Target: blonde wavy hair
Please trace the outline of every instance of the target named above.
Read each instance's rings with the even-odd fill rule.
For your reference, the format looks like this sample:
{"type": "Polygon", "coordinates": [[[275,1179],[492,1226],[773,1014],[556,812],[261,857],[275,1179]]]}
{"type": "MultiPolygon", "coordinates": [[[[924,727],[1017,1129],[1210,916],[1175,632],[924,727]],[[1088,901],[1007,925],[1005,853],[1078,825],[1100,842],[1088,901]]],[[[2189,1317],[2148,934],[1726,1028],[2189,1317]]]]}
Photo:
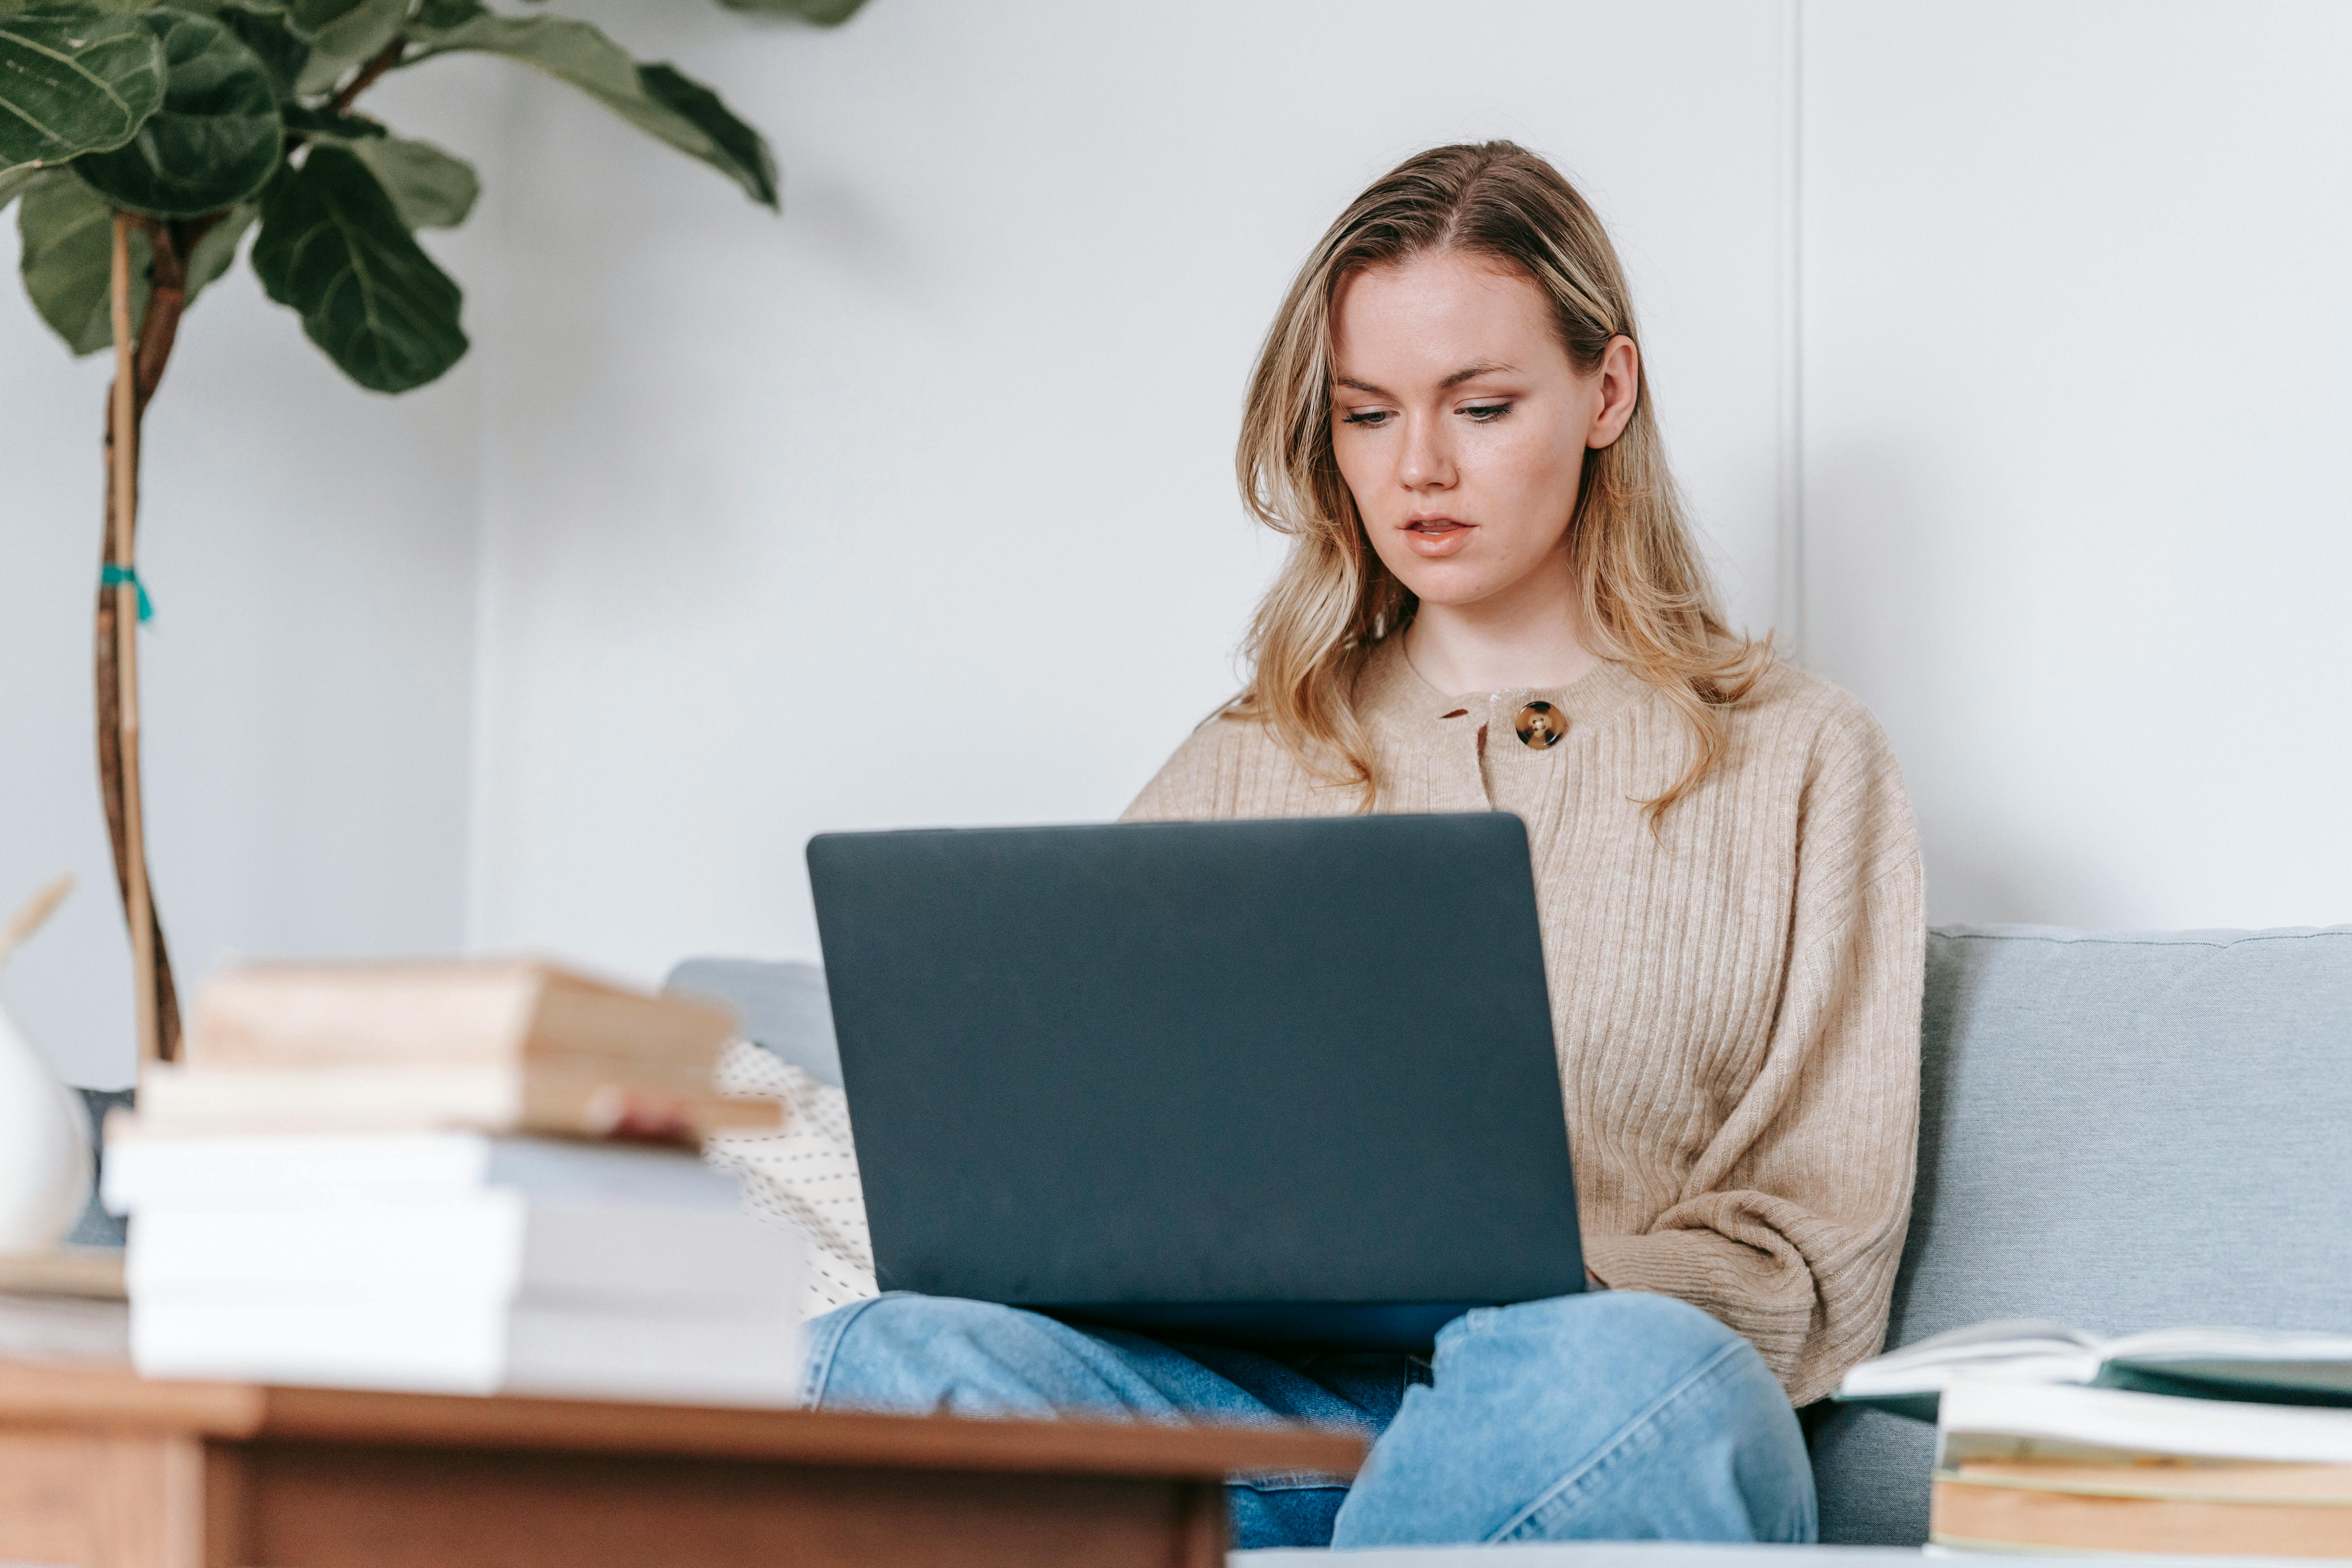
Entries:
{"type": "MultiPolygon", "coordinates": [[[[1265,338],[1251,378],[1235,462],[1244,500],[1255,518],[1293,540],[1284,567],[1256,611],[1244,647],[1251,678],[1224,712],[1258,721],[1313,775],[1361,785],[1367,810],[1378,790],[1366,733],[1351,700],[1356,678],[1376,645],[1411,623],[1418,600],[1378,559],[1338,465],[1332,443],[1332,302],[1349,276],[1438,251],[1470,253],[1516,269],[1545,290],[1570,360],[1583,373],[1596,371],[1613,336],[1640,341],[1629,291],[1607,231],[1584,200],[1547,161],[1507,141],[1437,147],[1410,159],[1366,189],[1328,230],[1302,267],[1265,338]]],[[[1693,758],[1680,779],[1644,805],[1652,824],[1706,776],[1727,750],[1725,708],[1748,695],[1769,662],[1771,649],[1729,630],[1667,464],[1644,367],[1633,416],[1617,441],[1588,454],[1568,535],[1588,638],[1664,695],[1688,727],[1693,758]]]]}

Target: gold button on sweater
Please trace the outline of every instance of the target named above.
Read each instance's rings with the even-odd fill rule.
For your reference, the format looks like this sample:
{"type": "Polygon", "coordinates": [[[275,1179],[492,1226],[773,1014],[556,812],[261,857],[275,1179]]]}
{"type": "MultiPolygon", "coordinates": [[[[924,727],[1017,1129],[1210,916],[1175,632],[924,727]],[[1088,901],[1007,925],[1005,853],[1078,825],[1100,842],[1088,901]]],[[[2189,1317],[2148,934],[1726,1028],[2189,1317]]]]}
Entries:
{"type": "MultiPolygon", "coordinates": [[[[1513,809],[1528,825],[1588,1268],[1609,1287],[1668,1293],[1706,1310],[1752,1341],[1800,1405],[1827,1394],[1846,1368],[1879,1349],[1908,1217],[1916,1149],[1925,929],[1921,870],[1912,816],[1893,754],[1874,718],[1851,696],[1782,663],[1728,712],[1727,754],[1652,831],[1641,803],[1664,792],[1687,765],[1690,740],[1674,708],[1622,666],[1605,662],[1567,688],[1460,697],[1433,691],[1389,643],[1376,649],[1357,683],[1355,704],[1370,731],[1382,813],[1513,809]],[[1539,700],[1566,719],[1559,743],[1537,749],[1517,739],[1520,711],[1539,700]]],[[[1298,816],[1354,813],[1361,792],[1311,778],[1255,721],[1219,716],[1196,730],[1125,814],[1129,821],[1298,816]]],[[[1444,963],[1445,933],[1420,930],[1402,908],[1394,917],[1400,956],[1444,963]]]]}

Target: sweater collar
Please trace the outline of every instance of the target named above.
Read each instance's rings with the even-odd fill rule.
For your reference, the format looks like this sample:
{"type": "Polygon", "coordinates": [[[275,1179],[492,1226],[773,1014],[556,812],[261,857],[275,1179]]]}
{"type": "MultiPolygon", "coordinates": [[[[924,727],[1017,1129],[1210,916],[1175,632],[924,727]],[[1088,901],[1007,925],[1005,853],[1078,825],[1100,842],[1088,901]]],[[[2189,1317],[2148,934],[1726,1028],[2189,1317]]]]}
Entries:
{"type": "Polygon", "coordinates": [[[1375,647],[1358,679],[1355,692],[1359,713],[1413,743],[1442,744],[1466,719],[1483,719],[1491,712],[1514,714],[1529,701],[1544,700],[1568,717],[1570,741],[1632,704],[1648,689],[1647,685],[1622,662],[1604,659],[1574,681],[1563,686],[1511,688],[1493,692],[1454,694],[1442,693],[1423,678],[1405,657],[1402,635],[1391,635],[1375,647]]]}

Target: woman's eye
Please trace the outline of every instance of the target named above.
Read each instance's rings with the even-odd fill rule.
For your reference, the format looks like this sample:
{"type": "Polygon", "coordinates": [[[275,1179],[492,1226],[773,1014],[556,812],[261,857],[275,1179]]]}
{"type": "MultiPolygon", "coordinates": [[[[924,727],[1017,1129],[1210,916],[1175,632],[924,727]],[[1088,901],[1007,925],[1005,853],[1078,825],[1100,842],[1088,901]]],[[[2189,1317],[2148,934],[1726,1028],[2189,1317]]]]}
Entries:
{"type": "Polygon", "coordinates": [[[1343,416],[1343,423],[1376,428],[1384,425],[1391,417],[1389,410],[1363,410],[1343,416]]]}
{"type": "Polygon", "coordinates": [[[1503,416],[1510,411],[1512,405],[1507,402],[1489,405],[1465,406],[1462,411],[1475,422],[1485,423],[1491,422],[1503,416]]]}

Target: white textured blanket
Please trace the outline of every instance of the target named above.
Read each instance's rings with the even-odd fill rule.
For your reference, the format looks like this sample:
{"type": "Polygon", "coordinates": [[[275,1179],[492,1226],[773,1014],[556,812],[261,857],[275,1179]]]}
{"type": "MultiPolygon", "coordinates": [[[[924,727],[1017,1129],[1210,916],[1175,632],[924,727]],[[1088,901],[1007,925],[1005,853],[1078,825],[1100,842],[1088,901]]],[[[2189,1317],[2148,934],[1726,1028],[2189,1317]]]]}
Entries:
{"type": "Polygon", "coordinates": [[[810,1277],[803,1310],[809,1318],[877,1293],[866,1217],[845,1093],[748,1041],[730,1044],[717,1068],[716,1085],[720,1094],[780,1099],[789,1107],[785,1127],[778,1133],[721,1133],[707,1141],[705,1159],[740,1177],[750,1212],[802,1231],[810,1243],[810,1277]]]}

